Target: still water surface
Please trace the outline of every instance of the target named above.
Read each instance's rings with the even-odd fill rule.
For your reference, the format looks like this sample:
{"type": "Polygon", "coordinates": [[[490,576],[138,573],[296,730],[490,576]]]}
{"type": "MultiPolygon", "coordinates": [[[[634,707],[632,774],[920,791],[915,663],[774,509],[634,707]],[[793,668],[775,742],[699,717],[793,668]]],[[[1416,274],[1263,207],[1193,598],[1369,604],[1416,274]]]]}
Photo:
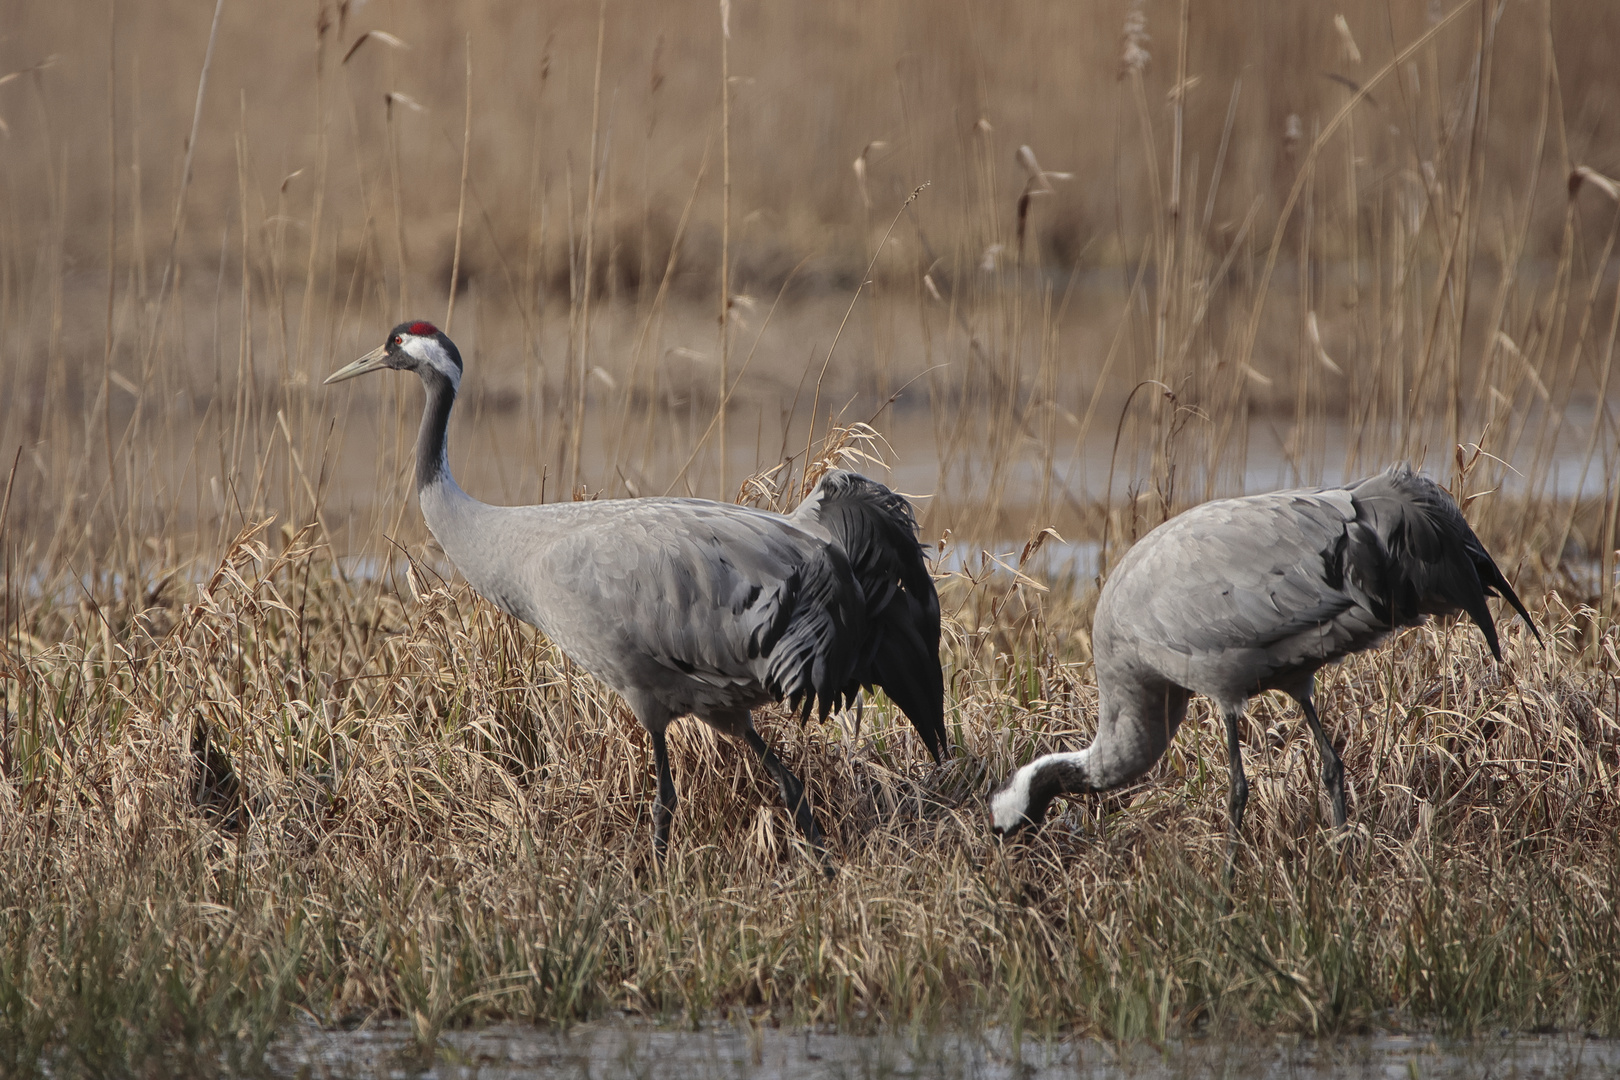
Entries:
{"type": "Polygon", "coordinates": [[[1260,1080],[1379,1080],[1477,1077],[1576,1080],[1620,1075],[1620,1041],[1564,1036],[1450,1042],[1427,1036],[1370,1036],[1327,1041],[1236,1042],[1191,1039],[1160,1049],[1144,1046],[1123,1049],[1090,1040],[1049,1042],[1026,1039],[1017,1049],[1006,1033],[859,1036],[738,1024],[676,1030],[619,1022],[579,1025],[566,1032],[511,1025],[441,1035],[433,1055],[419,1056],[408,1023],[387,1022],[354,1032],[302,1029],[271,1049],[275,1075],[321,1078],[422,1078],[646,1080],[705,1077],[793,1080],[904,1078],[952,1080],[1177,1080],[1184,1077],[1227,1077],[1260,1080]]]}

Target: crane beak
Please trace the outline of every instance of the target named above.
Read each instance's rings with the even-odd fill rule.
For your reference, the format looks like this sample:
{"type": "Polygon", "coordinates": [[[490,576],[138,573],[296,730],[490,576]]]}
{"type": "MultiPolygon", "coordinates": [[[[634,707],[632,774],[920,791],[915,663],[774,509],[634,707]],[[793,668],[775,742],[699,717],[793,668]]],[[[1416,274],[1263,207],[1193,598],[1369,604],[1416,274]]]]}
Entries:
{"type": "Polygon", "coordinates": [[[383,368],[387,366],[388,353],[386,345],[379,347],[361,358],[331,374],[323,383],[328,385],[344,381],[383,368]]]}

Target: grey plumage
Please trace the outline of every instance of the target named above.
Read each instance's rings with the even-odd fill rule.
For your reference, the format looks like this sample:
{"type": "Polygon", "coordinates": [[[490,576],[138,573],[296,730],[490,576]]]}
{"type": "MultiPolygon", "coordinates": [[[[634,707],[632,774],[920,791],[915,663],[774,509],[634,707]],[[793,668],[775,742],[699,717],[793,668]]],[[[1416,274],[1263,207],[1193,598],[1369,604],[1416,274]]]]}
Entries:
{"type": "Polygon", "coordinates": [[[829,472],[791,515],[696,499],[654,498],[510,507],[489,505],[467,496],[450,474],[444,445],[448,418],[460,381],[461,359],[452,342],[426,322],[397,326],[384,346],[329,377],[331,383],[385,367],[417,371],[428,394],[418,443],[417,488],[424,519],[452,562],[477,592],[511,615],[537,627],[575,662],[621,694],[652,738],[659,783],[654,842],[662,853],[676,802],[664,731],[673,719],[690,713],[756,749],[803,833],[818,849],[823,841],[801,784],[754,731],[749,711],[770,701],[788,699],[807,716],[846,705],[862,687],[881,687],[905,711],[936,760],[944,760],[943,687],[938,658],[939,604],[907,500],[857,473],[829,472]]]}
{"type": "Polygon", "coordinates": [[[1323,666],[1379,644],[1393,629],[1419,624],[1425,616],[1465,612],[1480,628],[1495,658],[1501,660],[1499,641],[1485,598],[1503,596],[1536,632],[1527,612],[1446,491],[1403,465],[1345,487],[1283,492],[1204,503],[1154,529],[1128,552],[1102,589],[1093,626],[1093,648],[1099,693],[1098,734],[1091,745],[1078,753],[1046,755],[1014,773],[992,800],[993,826],[1002,834],[1039,823],[1054,797],[1113,788],[1140,776],[1165,752],[1195,692],[1212,698],[1225,720],[1231,776],[1229,803],[1232,837],[1238,836],[1247,795],[1236,726],[1247,698],[1266,690],[1282,690],[1297,700],[1316,737],[1336,825],[1345,824],[1342,762],[1321,724],[1312,701],[1315,672],[1323,666]]]}

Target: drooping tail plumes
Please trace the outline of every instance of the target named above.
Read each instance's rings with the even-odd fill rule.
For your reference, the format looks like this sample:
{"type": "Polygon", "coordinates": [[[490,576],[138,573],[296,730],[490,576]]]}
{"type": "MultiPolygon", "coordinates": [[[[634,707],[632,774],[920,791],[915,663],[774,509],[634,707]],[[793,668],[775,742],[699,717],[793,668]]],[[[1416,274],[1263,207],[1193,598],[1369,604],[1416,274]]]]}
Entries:
{"type": "Polygon", "coordinates": [[[869,629],[845,692],[851,698],[861,686],[879,686],[907,715],[936,761],[944,761],[946,736],[943,719],[943,683],[939,664],[940,612],[938,597],[918,539],[916,523],[908,500],[884,486],[853,472],[833,471],[826,474],[792,516],[824,527],[840,545],[864,594],[869,629]]]}
{"type": "Polygon", "coordinates": [[[1359,514],[1341,556],[1346,583],[1361,593],[1368,607],[1392,626],[1409,625],[1423,615],[1465,611],[1482,632],[1495,658],[1501,660],[1498,635],[1485,599],[1493,595],[1506,599],[1540,640],[1528,612],[1468,524],[1449,494],[1441,487],[1402,464],[1350,487],[1359,514]]]}

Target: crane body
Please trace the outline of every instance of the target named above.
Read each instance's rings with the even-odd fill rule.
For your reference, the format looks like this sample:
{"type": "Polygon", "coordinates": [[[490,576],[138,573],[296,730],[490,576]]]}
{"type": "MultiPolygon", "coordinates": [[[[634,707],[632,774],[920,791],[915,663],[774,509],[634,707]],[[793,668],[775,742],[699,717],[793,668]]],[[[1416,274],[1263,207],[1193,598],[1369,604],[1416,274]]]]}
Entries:
{"type": "Polygon", "coordinates": [[[798,828],[818,851],[824,843],[802,784],[754,731],[751,710],[785,698],[807,715],[847,705],[863,687],[881,687],[907,715],[937,762],[944,757],[943,682],[938,659],[939,603],[906,499],[857,473],[829,471],[791,515],[692,498],[650,498],[521,506],[494,506],[470,497],[456,482],[448,465],[447,426],[461,377],[461,356],[447,337],[425,321],[396,326],[384,346],[328,377],[329,384],[385,368],[416,371],[428,394],[417,446],[417,493],[425,521],[449,558],[475,591],[505,612],[540,629],[567,657],[622,695],[652,740],[660,793],[654,807],[654,847],[663,854],[677,801],[664,733],[675,718],[690,714],[753,748],[775,781],[798,828]]]}
{"type": "Polygon", "coordinates": [[[1136,780],[1161,757],[1180,726],[1193,693],[1210,697],[1225,722],[1230,773],[1229,810],[1231,837],[1238,837],[1248,791],[1237,724],[1248,698],[1268,690],[1282,690],[1298,702],[1316,740],[1336,826],[1346,823],[1342,760],[1322,725],[1313,703],[1314,675],[1321,667],[1380,644],[1393,630],[1418,624],[1427,616],[1466,612],[1479,627],[1496,659],[1502,656],[1486,597],[1503,596],[1536,632],[1526,610],[1444,489],[1403,465],[1345,487],[1281,492],[1204,503],[1155,528],[1128,551],[1099,594],[1092,641],[1099,696],[1098,733],[1090,746],[1078,752],[1045,755],[1016,771],[992,798],[992,827],[1002,835],[1039,825],[1052,801],[1060,795],[1103,791],[1136,780]]]}

